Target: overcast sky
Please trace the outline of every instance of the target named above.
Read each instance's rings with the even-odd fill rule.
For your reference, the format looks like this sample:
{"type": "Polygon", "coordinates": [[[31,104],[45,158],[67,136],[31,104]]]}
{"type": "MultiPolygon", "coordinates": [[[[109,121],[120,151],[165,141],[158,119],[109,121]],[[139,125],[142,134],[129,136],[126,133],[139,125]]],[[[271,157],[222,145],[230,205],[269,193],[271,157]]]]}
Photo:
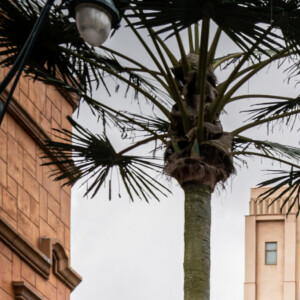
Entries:
{"type": "MultiPolygon", "coordinates": [[[[114,191],[112,201],[108,201],[108,192],[104,190],[93,199],[83,198],[84,188],[74,187],[72,192],[71,259],[73,268],[83,277],[83,281],[72,294],[71,300],[95,299],[112,300],[183,300],[183,256],[184,194],[176,182],[161,178],[174,192],[167,198],[162,198],[160,202],[153,200],[148,204],[138,200],[133,203],[124,195],[120,200],[117,196],[118,191],[114,191]]],[[[244,218],[248,213],[248,203],[250,199],[250,188],[266,178],[260,169],[280,169],[279,165],[273,166],[269,163],[263,163],[261,159],[249,161],[248,167],[237,168],[237,174],[228,180],[224,189],[218,189],[212,196],[212,236],[211,300],[243,300],[244,264],[244,218]]],[[[261,92],[293,96],[300,95],[293,83],[287,84],[275,65],[258,76],[243,87],[243,93],[261,92]]],[[[148,65],[149,61],[127,30],[121,29],[105,45],[127,53],[148,65]]],[[[292,132],[280,130],[278,126],[274,128],[274,133],[267,136],[267,127],[259,127],[246,134],[264,140],[275,140],[295,146],[299,145],[299,135],[297,131],[292,132]]],[[[241,103],[227,107],[227,113],[222,116],[223,129],[229,131],[241,123],[241,103]]],[[[79,119],[81,124],[88,126],[94,131],[100,125],[91,120],[89,110],[82,106],[79,119]]],[[[97,100],[118,102],[122,108],[124,101],[122,91],[110,98],[100,90],[95,96],[97,100]]],[[[220,54],[234,52],[228,40],[224,37],[220,54]]],[[[113,138],[116,148],[124,146],[117,139],[113,138]]],[[[223,75],[217,72],[220,82],[223,75]]],[[[299,128],[296,123],[295,129],[299,128]]]]}

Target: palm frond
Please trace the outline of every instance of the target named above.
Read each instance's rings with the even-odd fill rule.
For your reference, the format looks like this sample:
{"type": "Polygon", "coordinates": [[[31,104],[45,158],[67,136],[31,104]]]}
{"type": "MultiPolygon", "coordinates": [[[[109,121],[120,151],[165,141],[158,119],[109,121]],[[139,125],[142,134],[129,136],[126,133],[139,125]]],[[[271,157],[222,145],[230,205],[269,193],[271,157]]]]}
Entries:
{"type": "Polygon", "coordinates": [[[289,171],[281,170],[268,170],[274,175],[279,175],[268,180],[261,182],[257,187],[269,187],[266,191],[259,195],[259,200],[263,201],[273,196],[272,202],[268,205],[272,205],[275,201],[279,201],[280,199],[284,199],[283,203],[281,207],[281,212],[286,205],[287,207],[287,214],[289,214],[293,207],[296,205],[297,211],[297,217],[300,212],[300,170],[294,171],[293,168],[289,171]]]}
{"type": "MultiPolygon", "coordinates": [[[[259,121],[264,119],[282,115],[283,114],[298,110],[300,109],[300,96],[297,97],[293,99],[286,99],[288,100],[283,99],[281,100],[279,99],[275,102],[268,102],[260,103],[253,105],[255,108],[249,110],[243,111],[250,114],[253,121],[259,121]]],[[[297,116],[297,115],[286,116],[286,124],[287,124],[291,121],[298,117],[297,116]]]]}
{"type": "Polygon", "coordinates": [[[144,135],[149,136],[155,136],[163,141],[160,137],[160,135],[165,135],[168,131],[169,122],[162,119],[156,116],[155,118],[148,116],[135,114],[125,111],[116,110],[97,101],[85,95],[82,95],[82,99],[88,104],[93,114],[93,115],[97,117],[98,121],[102,121],[103,129],[105,133],[106,126],[112,127],[113,126],[119,129],[122,135],[122,138],[132,138],[136,137],[136,134],[143,132],[144,135]],[[130,133],[130,136],[127,134],[130,133]]]}
{"type": "Polygon", "coordinates": [[[61,141],[47,141],[47,147],[58,160],[44,163],[44,165],[56,165],[63,164],[65,167],[65,171],[58,169],[53,171],[52,176],[57,180],[68,180],[64,183],[70,185],[82,179],[90,184],[87,188],[86,194],[92,194],[93,198],[105,182],[109,181],[109,178],[113,169],[117,169],[125,187],[132,201],[134,200],[134,195],[141,199],[148,201],[152,197],[159,200],[156,192],[166,196],[169,190],[151,175],[145,172],[144,168],[150,169],[158,174],[161,172],[162,166],[158,163],[154,162],[152,157],[143,157],[124,155],[116,152],[106,135],[96,135],[84,128],[71,118],[67,118],[76,131],[76,134],[66,129],[60,130],[56,130],[61,141]]]}
{"type": "Polygon", "coordinates": [[[132,131],[137,132],[144,131],[144,130],[140,125],[149,129],[150,130],[155,132],[158,134],[167,134],[170,123],[170,122],[167,121],[156,116],[154,118],[150,116],[143,116],[136,114],[129,114],[139,125],[131,124],[127,131],[132,131]]]}
{"type": "MultiPolygon", "coordinates": [[[[146,135],[150,135],[155,136],[159,139],[163,141],[163,139],[159,136],[166,134],[168,130],[169,122],[162,119],[156,116],[155,118],[130,113],[131,112],[117,110],[98,101],[85,94],[85,93],[71,86],[67,83],[57,78],[51,77],[53,76],[48,77],[47,74],[43,74],[40,78],[41,81],[54,86],[59,90],[62,89],[67,91],[70,93],[74,93],[78,95],[81,99],[81,101],[85,102],[89,107],[91,112],[98,122],[101,122],[103,127],[103,131],[106,132],[107,127],[114,127],[119,129],[123,138],[128,137],[128,131],[130,134],[130,138],[135,137],[135,134],[143,132],[146,135]]],[[[40,74],[43,71],[39,71],[40,74]]]]}
{"type": "Polygon", "coordinates": [[[300,34],[299,30],[300,26],[300,2],[297,0],[291,0],[287,1],[280,1],[281,11],[279,14],[275,14],[274,17],[273,22],[276,28],[280,28],[286,42],[290,47],[299,50],[300,40],[300,34]]]}
{"type": "MultiPolygon", "coordinates": [[[[62,45],[88,56],[92,56],[93,50],[88,47],[80,37],[77,31],[75,24],[70,22],[67,16],[55,4],[44,25],[37,44],[33,50],[27,66],[28,71],[34,76],[41,76],[35,73],[36,70],[41,70],[49,75],[60,78],[81,89],[86,89],[91,88],[92,82],[97,79],[90,78],[89,71],[95,72],[95,74],[99,74],[98,70],[84,61],[79,60],[75,57],[60,50],[62,45]]],[[[17,56],[21,50],[34,24],[38,18],[41,10],[44,5],[45,1],[28,0],[24,1],[16,0],[12,1],[8,0],[3,0],[0,4],[0,36],[1,40],[0,47],[1,51],[0,54],[5,56],[1,63],[3,65],[8,66],[13,64],[17,56]]]]}
{"type": "MultiPolygon", "coordinates": [[[[240,59],[246,54],[243,52],[237,52],[235,53],[230,53],[224,56],[215,58],[213,64],[213,68],[216,69],[217,67],[221,67],[222,69],[226,69],[233,64],[234,64],[240,61],[240,59]]],[[[253,55],[259,60],[261,60],[262,57],[266,52],[270,57],[278,53],[273,50],[264,50],[264,53],[260,51],[253,51],[253,55]]],[[[253,57],[249,57],[248,61],[251,62],[253,62],[253,57]]]]}
{"type": "Polygon", "coordinates": [[[251,151],[258,151],[269,158],[285,158],[290,161],[292,160],[300,162],[300,148],[294,147],[289,145],[285,145],[273,142],[267,141],[263,141],[251,139],[243,136],[238,136],[234,138],[233,147],[233,155],[235,156],[240,155],[244,155],[248,153],[253,153],[254,156],[256,154],[251,151]]]}
{"type": "MultiPolygon", "coordinates": [[[[75,23],[70,21],[69,17],[63,11],[64,6],[62,5],[54,5],[43,27],[37,44],[33,50],[26,67],[27,74],[48,84],[54,84],[52,78],[59,78],[70,85],[79,89],[85,92],[92,90],[92,85],[98,86],[102,85],[109,91],[104,79],[108,75],[124,73],[128,85],[127,92],[132,85],[141,86],[146,90],[159,93],[157,88],[146,79],[122,66],[116,58],[112,55],[101,55],[87,45],[79,35],[75,23]]],[[[37,19],[44,4],[44,1],[34,0],[28,0],[24,1],[18,0],[3,0],[0,4],[0,50],[1,60],[0,65],[8,67],[12,65],[23,46],[34,24],[37,19]],[[20,23],[22,27],[20,31],[20,23]]],[[[139,93],[135,91],[135,97],[139,93]]]]}
{"type": "Polygon", "coordinates": [[[144,17],[135,22],[135,26],[148,27],[158,27],[157,33],[171,32],[175,29],[182,30],[206,18],[212,18],[217,24],[234,42],[244,49],[250,49],[266,32],[265,26],[260,24],[268,25],[281,30],[282,34],[271,32],[259,43],[267,49],[275,49],[280,45],[284,47],[284,41],[290,46],[299,49],[300,44],[298,28],[300,9],[298,0],[292,0],[289,1],[281,0],[274,1],[270,0],[213,0],[163,0],[159,1],[147,0],[135,0],[130,3],[135,12],[128,15],[133,18],[144,17]]]}

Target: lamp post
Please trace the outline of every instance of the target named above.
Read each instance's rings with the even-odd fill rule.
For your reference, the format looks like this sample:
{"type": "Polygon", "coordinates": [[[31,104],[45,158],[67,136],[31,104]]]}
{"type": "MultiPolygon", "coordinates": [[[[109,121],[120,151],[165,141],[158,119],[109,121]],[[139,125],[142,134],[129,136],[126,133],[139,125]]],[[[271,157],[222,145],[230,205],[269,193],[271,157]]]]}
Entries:
{"type": "MultiPolygon", "coordinates": [[[[120,20],[119,12],[112,0],[67,0],[66,3],[70,11],[70,15],[76,19],[76,25],[81,36],[86,42],[92,46],[100,46],[107,39],[112,28],[117,28],[120,20]]],[[[11,69],[0,84],[0,96],[13,79],[13,83],[4,104],[4,106],[0,100],[0,127],[17,84],[26,64],[27,61],[38,38],[39,34],[46,19],[55,0],[47,0],[41,12],[40,16],[37,20],[27,40],[13,65],[11,69]]]]}

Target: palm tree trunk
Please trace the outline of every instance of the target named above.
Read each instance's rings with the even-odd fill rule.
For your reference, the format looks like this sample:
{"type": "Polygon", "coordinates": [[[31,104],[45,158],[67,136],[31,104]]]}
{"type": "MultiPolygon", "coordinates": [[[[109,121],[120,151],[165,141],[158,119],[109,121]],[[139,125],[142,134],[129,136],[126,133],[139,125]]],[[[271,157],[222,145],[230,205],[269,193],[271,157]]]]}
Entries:
{"type": "Polygon", "coordinates": [[[198,183],[188,183],[183,186],[185,193],[185,229],[184,236],[185,242],[184,265],[184,300],[209,300],[210,296],[210,238],[211,216],[211,188],[198,183]]]}

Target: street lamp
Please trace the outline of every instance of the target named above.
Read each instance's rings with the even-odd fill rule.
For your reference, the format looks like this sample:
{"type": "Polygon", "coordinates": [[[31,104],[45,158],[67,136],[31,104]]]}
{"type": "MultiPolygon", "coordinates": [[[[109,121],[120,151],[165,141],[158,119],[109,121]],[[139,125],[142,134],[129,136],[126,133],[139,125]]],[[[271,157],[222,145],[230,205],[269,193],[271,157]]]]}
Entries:
{"type": "Polygon", "coordinates": [[[89,44],[93,46],[100,46],[107,39],[112,28],[117,28],[119,23],[120,18],[119,13],[117,9],[112,0],[69,0],[69,9],[72,16],[75,17],[76,21],[77,28],[82,38],[89,44]]]}
{"type": "MultiPolygon", "coordinates": [[[[71,17],[75,17],[78,30],[83,39],[92,46],[99,46],[107,39],[112,28],[117,28],[120,20],[119,12],[112,0],[67,0],[66,3],[69,9],[71,17]]],[[[46,19],[55,0],[47,0],[41,12],[40,16],[37,20],[29,36],[11,69],[0,84],[0,96],[14,78],[12,85],[4,105],[0,102],[0,126],[1,124],[13,94],[27,61],[38,38],[39,34],[46,19]]]]}

